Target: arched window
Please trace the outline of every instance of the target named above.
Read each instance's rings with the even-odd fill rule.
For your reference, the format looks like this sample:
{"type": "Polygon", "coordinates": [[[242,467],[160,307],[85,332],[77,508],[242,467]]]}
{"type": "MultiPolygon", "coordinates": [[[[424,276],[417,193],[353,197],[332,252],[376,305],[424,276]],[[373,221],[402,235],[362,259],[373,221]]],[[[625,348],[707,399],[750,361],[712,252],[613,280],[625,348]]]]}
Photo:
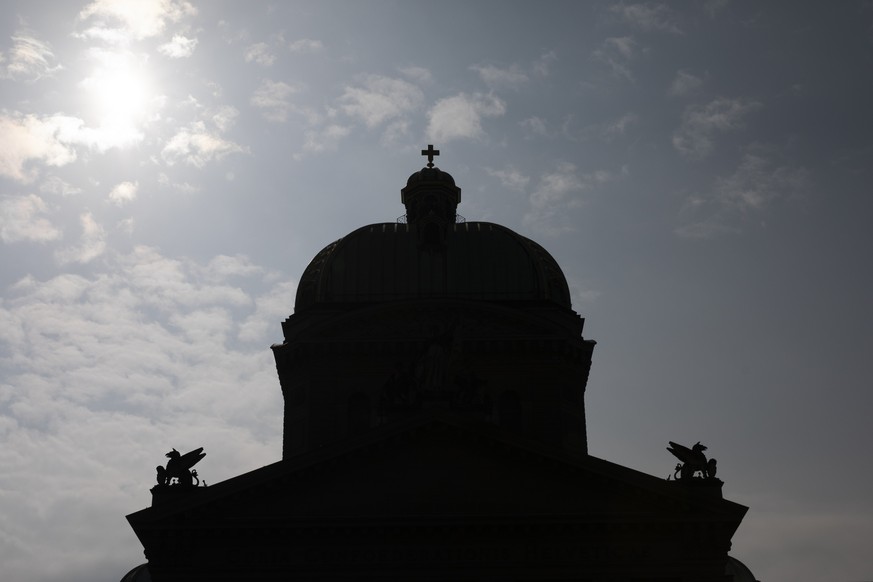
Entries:
{"type": "Polygon", "coordinates": [[[362,392],[356,392],[350,396],[348,406],[348,429],[349,434],[357,434],[370,429],[371,411],[370,399],[368,395],[362,392]]]}

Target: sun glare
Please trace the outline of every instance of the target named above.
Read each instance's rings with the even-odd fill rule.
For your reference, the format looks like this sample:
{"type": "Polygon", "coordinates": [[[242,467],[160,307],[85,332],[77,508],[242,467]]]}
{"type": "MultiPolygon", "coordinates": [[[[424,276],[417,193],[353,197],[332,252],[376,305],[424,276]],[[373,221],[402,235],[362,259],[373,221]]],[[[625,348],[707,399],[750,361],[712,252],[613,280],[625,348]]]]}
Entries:
{"type": "Polygon", "coordinates": [[[97,122],[95,130],[100,137],[99,141],[105,147],[118,147],[142,140],[144,126],[153,114],[157,98],[150,76],[146,57],[139,57],[129,52],[111,52],[102,50],[90,53],[96,65],[90,75],[80,83],[88,94],[87,99],[92,119],[97,122]]]}

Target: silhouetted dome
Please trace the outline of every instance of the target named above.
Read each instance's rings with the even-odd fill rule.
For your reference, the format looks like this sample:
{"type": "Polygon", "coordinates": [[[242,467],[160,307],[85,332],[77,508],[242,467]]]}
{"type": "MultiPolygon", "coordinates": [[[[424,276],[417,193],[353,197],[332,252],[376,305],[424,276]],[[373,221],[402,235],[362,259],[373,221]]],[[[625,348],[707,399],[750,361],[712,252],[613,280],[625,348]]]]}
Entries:
{"type": "Polygon", "coordinates": [[[121,582],[153,582],[148,567],[148,562],[135,567],[126,574],[121,580],[121,582]]]}
{"type": "Polygon", "coordinates": [[[733,582],[757,582],[755,577],[747,566],[735,558],[728,556],[728,560],[725,569],[725,574],[733,577],[733,582]]]}
{"type": "MultiPolygon", "coordinates": [[[[296,310],[300,311],[317,304],[377,302],[432,297],[494,301],[548,300],[569,309],[571,305],[567,282],[557,262],[543,247],[505,227],[488,222],[467,222],[447,225],[444,240],[437,251],[422,245],[414,225],[398,223],[375,224],[360,228],[324,248],[312,261],[303,273],[296,296],[296,310]]],[[[437,172],[444,176],[449,175],[436,169],[424,169],[437,172]]]]}
{"type": "Polygon", "coordinates": [[[455,182],[452,176],[447,172],[445,172],[436,167],[424,167],[419,171],[412,174],[407,181],[407,186],[415,185],[424,182],[441,182],[446,183],[452,186],[455,186],[455,182]]]}
{"type": "Polygon", "coordinates": [[[366,303],[437,297],[491,301],[550,301],[569,309],[570,297],[567,282],[557,262],[540,245],[500,225],[483,222],[459,222],[456,210],[461,200],[461,191],[452,176],[431,164],[412,174],[401,192],[401,200],[406,208],[405,222],[374,224],[360,228],[324,248],[307,267],[298,286],[295,310],[300,311],[317,304],[366,303]]]}

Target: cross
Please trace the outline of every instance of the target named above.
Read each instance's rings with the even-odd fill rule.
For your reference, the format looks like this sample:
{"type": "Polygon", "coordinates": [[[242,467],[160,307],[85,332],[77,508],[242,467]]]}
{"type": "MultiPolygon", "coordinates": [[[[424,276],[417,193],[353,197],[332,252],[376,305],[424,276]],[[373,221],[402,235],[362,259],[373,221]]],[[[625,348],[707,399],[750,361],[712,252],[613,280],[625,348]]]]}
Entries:
{"type": "Polygon", "coordinates": [[[427,150],[422,150],[421,153],[422,156],[428,156],[428,162],[427,167],[430,168],[434,167],[433,160],[434,157],[440,155],[440,150],[434,150],[432,144],[429,144],[427,150]]]}

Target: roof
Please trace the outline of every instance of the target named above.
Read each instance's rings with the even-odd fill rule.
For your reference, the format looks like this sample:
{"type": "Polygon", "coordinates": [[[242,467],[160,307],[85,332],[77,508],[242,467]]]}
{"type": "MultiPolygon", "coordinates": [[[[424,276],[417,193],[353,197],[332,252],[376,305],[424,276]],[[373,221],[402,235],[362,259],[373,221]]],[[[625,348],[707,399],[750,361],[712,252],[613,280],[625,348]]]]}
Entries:
{"type": "Polygon", "coordinates": [[[467,222],[448,225],[444,246],[438,250],[422,247],[413,224],[385,223],[364,226],[324,248],[311,262],[304,272],[298,289],[295,308],[298,312],[318,304],[375,302],[436,297],[493,301],[549,301],[566,308],[571,309],[569,289],[565,278],[555,259],[539,244],[503,226],[486,222],[467,222]]]}

